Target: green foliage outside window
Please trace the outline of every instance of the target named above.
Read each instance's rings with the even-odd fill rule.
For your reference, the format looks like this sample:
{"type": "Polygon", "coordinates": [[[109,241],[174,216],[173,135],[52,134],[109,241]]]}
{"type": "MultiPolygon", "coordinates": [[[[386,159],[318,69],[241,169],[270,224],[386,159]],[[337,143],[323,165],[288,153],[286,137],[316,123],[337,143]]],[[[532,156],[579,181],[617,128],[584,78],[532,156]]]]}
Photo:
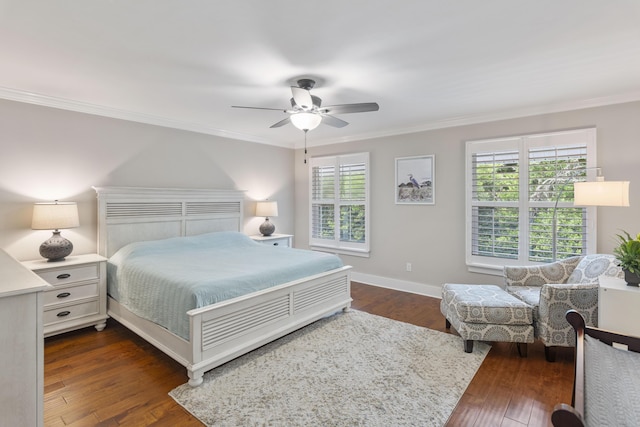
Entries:
{"type": "MultiPolygon", "coordinates": [[[[557,160],[532,160],[529,164],[528,195],[529,212],[522,212],[528,214],[529,228],[529,260],[543,262],[559,259],[584,253],[586,244],[584,232],[585,228],[585,208],[557,207],[560,202],[573,202],[573,182],[585,180],[585,166],[583,157],[557,160]],[[554,211],[556,215],[556,242],[554,255],[553,235],[554,211]]],[[[520,233],[518,200],[520,196],[519,185],[519,166],[512,161],[486,161],[475,166],[474,200],[491,203],[511,202],[511,206],[478,206],[474,208],[473,214],[476,230],[475,254],[510,259],[518,259],[520,233]]]]}
{"type": "MultiPolygon", "coordinates": [[[[365,199],[366,182],[365,165],[361,163],[345,164],[340,166],[339,177],[339,198],[340,202],[339,213],[339,239],[344,242],[366,243],[366,229],[365,224],[366,212],[365,205],[360,203],[365,199]]],[[[334,212],[335,175],[333,166],[324,168],[314,168],[313,206],[312,211],[314,227],[312,236],[316,238],[334,240],[336,227],[334,212]]]]}
{"type": "Polygon", "coordinates": [[[341,220],[340,233],[340,240],[342,241],[363,243],[365,240],[365,210],[364,205],[348,205],[346,206],[341,206],[340,211],[341,220]]]}

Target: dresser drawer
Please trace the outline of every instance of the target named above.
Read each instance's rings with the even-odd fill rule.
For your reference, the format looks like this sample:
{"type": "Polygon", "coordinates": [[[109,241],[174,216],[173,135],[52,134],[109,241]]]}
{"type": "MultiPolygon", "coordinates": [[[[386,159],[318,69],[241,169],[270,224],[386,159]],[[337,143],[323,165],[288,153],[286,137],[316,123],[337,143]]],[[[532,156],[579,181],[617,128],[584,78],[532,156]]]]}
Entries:
{"type": "Polygon", "coordinates": [[[99,276],[99,267],[98,263],[79,266],[72,266],[64,268],[58,268],[51,270],[37,271],[38,275],[49,283],[55,286],[84,281],[89,280],[97,280],[99,276]]]}
{"type": "Polygon", "coordinates": [[[46,325],[58,322],[66,321],[85,316],[99,313],[99,306],[98,299],[94,301],[90,301],[65,307],[51,310],[45,310],[44,315],[44,324],[46,325]]]}
{"type": "Polygon", "coordinates": [[[77,286],[71,286],[61,287],[44,293],[44,303],[45,307],[55,304],[69,302],[80,299],[84,299],[98,296],[98,282],[77,286]]]}

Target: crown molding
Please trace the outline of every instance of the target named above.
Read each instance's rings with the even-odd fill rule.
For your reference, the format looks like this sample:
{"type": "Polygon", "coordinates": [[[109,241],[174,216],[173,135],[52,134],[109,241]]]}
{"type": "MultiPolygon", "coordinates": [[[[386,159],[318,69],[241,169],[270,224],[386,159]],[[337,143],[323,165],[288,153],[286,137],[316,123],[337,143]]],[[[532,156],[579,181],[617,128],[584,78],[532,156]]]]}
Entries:
{"type": "Polygon", "coordinates": [[[0,98],[8,100],[77,112],[129,121],[188,131],[257,143],[280,146],[287,148],[294,148],[290,145],[284,145],[252,135],[228,131],[198,123],[190,122],[132,111],[118,109],[110,107],[78,101],[55,97],[3,87],[0,87],[0,98]]]}
{"type": "MultiPolygon", "coordinates": [[[[228,131],[198,123],[191,122],[120,109],[13,89],[0,87],[0,98],[15,101],[106,117],[153,125],[257,143],[295,149],[299,149],[303,147],[302,143],[291,144],[260,138],[253,135],[228,131]]],[[[336,138],[330,138],[308,141],[307,147],[327,145],[416,133],[433,130],[512,119],[575,110],[632,102],[640,100],[640,91],[616,95],[592,98],[570,102],[539,106],[487,114],[481,114],[462,116],[443,120],[428,122],[417,127],[389,129],[385,131],[365,133],[336,138]]]]}
{"type": "MultiPolygon", "coordinates": [[[[408,128],[400,128],[379,132],[374,132],[343,137],[313,141],[307,141],[308,147],[344,143],[369,139],[388,137],[454,127],[499,121],[540,115],[556,113],[638,101],[640,100],[640,90],[624,94],[602,97],[592,98],[576,101],[539,106],[488,114],[469,115],[425,123],[424,125],[408,128]]],[[[295,144],[297,149],[302,148],[301,144],[295,144]]]]}

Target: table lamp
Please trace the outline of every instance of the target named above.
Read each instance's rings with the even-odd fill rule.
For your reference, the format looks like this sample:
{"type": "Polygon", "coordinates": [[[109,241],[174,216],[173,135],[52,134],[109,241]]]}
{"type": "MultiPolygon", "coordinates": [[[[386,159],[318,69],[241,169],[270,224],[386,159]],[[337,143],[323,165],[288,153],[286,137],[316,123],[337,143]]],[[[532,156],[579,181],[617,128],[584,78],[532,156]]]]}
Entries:
{"type": "Polygon", "coordinates": [[[265,216],[265,221],[260,225],[259,229],[260,233],[264,236],[270,236],[275,230],[275,226],[269,221],[269,217],[274,217],[278,215],[278,211],[277,202],[273,201],[262,201],[256,203],[256,216],[265,216]]]}
{"type": "Polygon", "coordinates": [[[61,261],[73,251],[73,244],[67,239],[61,236],[59,229],[75,228],[79,226],[79,220],[77,206],[76,202],[56,202],[34,203],[32,223],[31,228],[35,230],[53,230],[53,235],[40,246],[39,251],[41,256],[48,259],[50,262],[61,261]]]}

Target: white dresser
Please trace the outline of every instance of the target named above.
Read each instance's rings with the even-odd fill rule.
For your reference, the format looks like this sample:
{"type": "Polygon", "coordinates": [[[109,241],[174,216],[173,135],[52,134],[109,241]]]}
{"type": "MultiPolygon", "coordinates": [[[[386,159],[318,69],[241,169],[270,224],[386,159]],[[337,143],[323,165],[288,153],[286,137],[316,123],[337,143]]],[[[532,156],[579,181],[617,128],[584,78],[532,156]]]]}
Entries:
{"type": "Polygon", "coordinates": [[[622,279],[611,277],[603,276],[599,278],[598,303],[598,327],[604,329],[628,335],[640,337],[640,288],[635,286],[630,286],[622,279]]]}
{"type": "Polygon", "coordinates": [[[31,270],[55,288],[44,293],[44,333],[45,337],[93,325],[99,332],[106,326],[107,312],[106,277],[106,258],[95,254],[86,254],[82,255],[70,256],[64,260],[57,262],[49,262],[45,259],[23,262],[24,266],[31,270]]]}
{"type": "Polygon", "coordinates": [[[2,274],[0,281],[0,342],[2,346],[0,353],[1,378],[0,397],[0,425],[5,426],[22,426],[27,427],[43,425],[44,365],[43,310],[44,293],[52,287],[1,249],[0,251],[0,270],[2,274]]]}

